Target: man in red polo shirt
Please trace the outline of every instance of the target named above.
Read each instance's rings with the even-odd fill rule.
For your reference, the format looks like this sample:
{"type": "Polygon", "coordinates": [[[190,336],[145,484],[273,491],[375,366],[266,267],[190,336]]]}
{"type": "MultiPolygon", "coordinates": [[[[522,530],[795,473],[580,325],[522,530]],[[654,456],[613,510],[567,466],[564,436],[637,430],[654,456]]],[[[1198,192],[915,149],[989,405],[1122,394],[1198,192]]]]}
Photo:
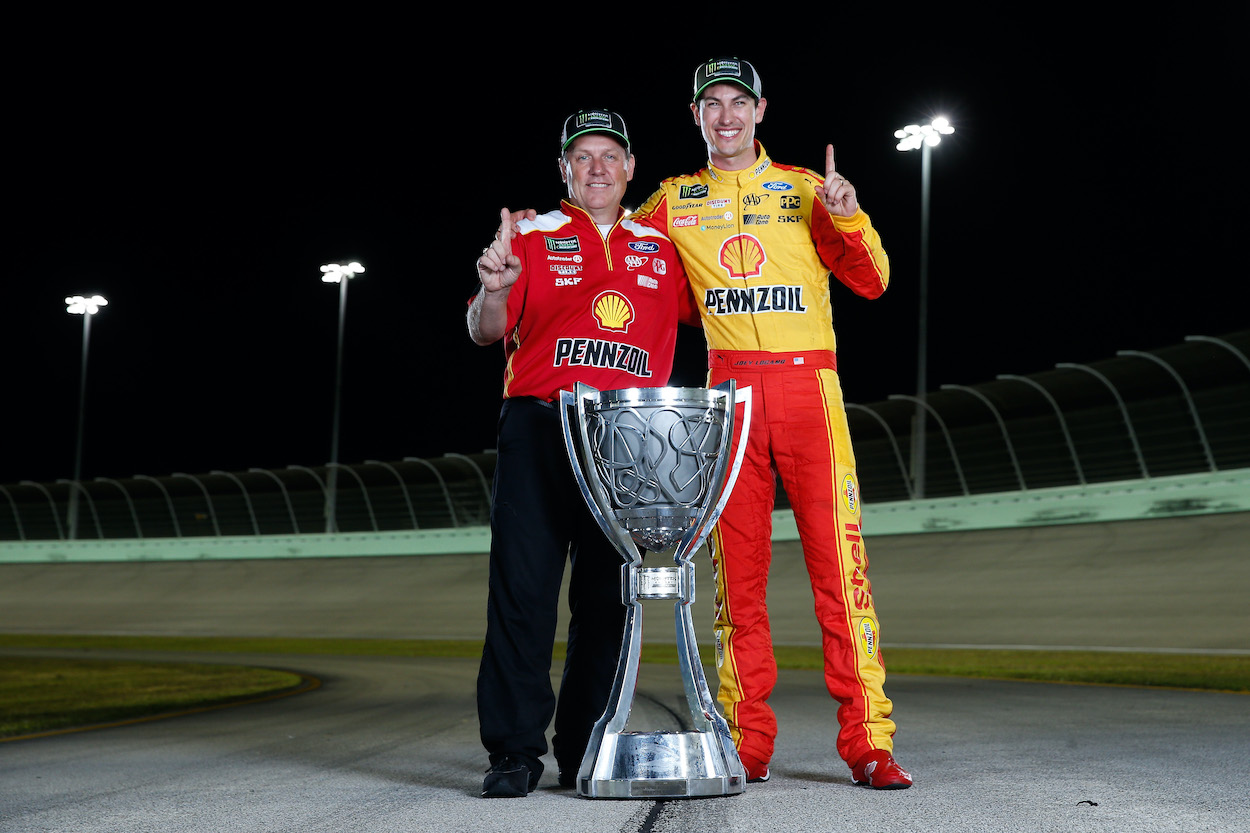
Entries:
{"type": "Polygon", "coordinates": [[[620,204],[635,167],[622,117],[605,110],[582,110],[567,118],[561,138],[560,172],[570,194],[557,210],[514,223],[504,208],[500,232],[476,263],[482,287],[468,307],[468,329],[473,340],[482,346],[503,340],[506,360],[491,519],[492,532],[486,638],[477,684],[480,734],[491,764],[483,784],[483,797],[523,797],[537,786],[547,748],[545,732],[555,714],[554,752],[561,786],[572,787],[594,724],[604,711],[616,673],[626,611],[621,599],[620,558],[587,509],[570,468],[555,400],[579,380],[601,390],[667,385],[671,373],[678,319],[697,321],[682,265],[668,236],[625,218],[620,204]],[[571,562],[570,621],[565,666],[557,704],[549,676],[565,558],[571,562]]]}

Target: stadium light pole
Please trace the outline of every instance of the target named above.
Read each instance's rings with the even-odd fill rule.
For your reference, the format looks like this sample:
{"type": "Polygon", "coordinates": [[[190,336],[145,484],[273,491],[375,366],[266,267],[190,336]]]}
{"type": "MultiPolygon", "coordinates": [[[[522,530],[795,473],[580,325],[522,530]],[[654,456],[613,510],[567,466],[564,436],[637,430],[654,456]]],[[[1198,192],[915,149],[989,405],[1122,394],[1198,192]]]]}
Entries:
{"type": "MultiPolygon", "coordinates": [[[[931,177],[931,149],[941,142],[941,136],[953,133],[954,129],[945,117],[936,117],[931,123],[924,125],[910,124],[894,132],[898,142],[895,148],[900,151],[922,150],[921,193],[921,233],[919,279],[917,398],[923,403],[927,390],[927,350],[928,260],[931,177]]],[[[913,446],[913,466],[914,494],[916,498],[924,498],[925,472],[925,409],[918,403],[914,419],[913,446]]]]}
{"type": "MultiPolygon", "coordinates": [[[[87,375],[91,319],[108,301],[101,295],[96,294],[89,297],[78,295],[66,297],[67,313],[81,315],[83,320],[77,429],[73,475],[72,482],[77,485],[81,480],[81,476],[84,439],[86,382],[87,375]]],[[[76,539],[78,516],[78,489],[71,485],[67,520],[70,540],[76,539]]]]}
{"type": "Polygon", "coordinates": [[[365,271],[363,265],[354,261],[344,265],[333,263],[320,266],[323,282],[339,284],[340,288],[336,365],[330,461],[328,467],[325,511],[326,533],[337,532],[336,518],[337,466],[338,461],[339,443],[344,336],[348,286],[350,279],[365,271]]]}

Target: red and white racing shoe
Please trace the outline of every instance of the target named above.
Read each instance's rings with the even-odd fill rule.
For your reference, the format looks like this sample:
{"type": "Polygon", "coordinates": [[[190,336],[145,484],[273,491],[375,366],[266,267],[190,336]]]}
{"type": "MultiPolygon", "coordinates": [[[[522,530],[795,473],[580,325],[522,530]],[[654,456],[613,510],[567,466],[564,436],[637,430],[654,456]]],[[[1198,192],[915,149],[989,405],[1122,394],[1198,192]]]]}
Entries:
{"type": "Polygon", "coordinates": [[[869,787],[882,790],[901,789],[909,788],[913,783],[912,776],[898,765],[891,753],[884,750],[873,750],[863,757],[852,766],[852,782],[856,785],[869,787]]]}

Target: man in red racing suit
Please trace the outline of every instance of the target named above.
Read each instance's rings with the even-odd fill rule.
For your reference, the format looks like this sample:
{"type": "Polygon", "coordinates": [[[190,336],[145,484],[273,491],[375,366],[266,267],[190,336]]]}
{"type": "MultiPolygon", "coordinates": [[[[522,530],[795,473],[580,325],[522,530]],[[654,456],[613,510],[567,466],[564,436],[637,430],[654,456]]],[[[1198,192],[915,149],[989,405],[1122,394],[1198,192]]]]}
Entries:
{"type": "Polygon", "coordinates": [[[561,786],[572,787],[594,724],[605,709],[615,677],[625,621],[620,582],[621,558],[591,515],[578,488],[565,449],[559,414],[551,401],[580,381],[603,390],[667,385],[671,373],[678,320],[696,320],[681,263],[669,238],[626,217],[619,204],[634,168],[623,119],[607,110],[581,110],[568,118],[562,138],[561,172],[570,194],[556,211],[519,222],[514,232],[506,208],[500,233],[477,261],[482,287],[469,306],[468,327],[473,340],[482,346],[503,340],[506,360],[492,501],[486,636],[477,683],[480,735],[491,765],[483,783],[483,797],[524,797],[538,785],[547,748],[545,733],[554,716],[553,750],[561,786]],[[570,563],[568,640],[558,702],[552,688],[550,672],[565,561],[570,563]]]}
{"type": "Polygon", "coordinates": [[[829,273],[863,298],[877,298],[888,286],[889,262],[868,216],[859,208],[853,187],[835,171],[832,146],[827,149],[827,176],[773,162],[753,135],[766,107],[753,66],[743,60],[714,60],[696,69],[692,110],[709,148],[709,166],[695,174],[667,179],[634,216],[670,236],[682,258],[700,311],[709,350],[709,386],[731,378],[753,390],[753,412],[744,465],[711,541],[717,588],[715,630],[720,685],[719,698],[750,781],[768,780],[777,721],[767,702],[777,677],[765,600],[776,473],[780,475],[797,522],[821,631],[827,689],[839,704],[837,751],[852,769],[853,782],[881,789],[907,788],[912,778],[893,761],[892,704],[883,691],[885,672],[861,526],[858,481],[836,365],[829,273]]]}

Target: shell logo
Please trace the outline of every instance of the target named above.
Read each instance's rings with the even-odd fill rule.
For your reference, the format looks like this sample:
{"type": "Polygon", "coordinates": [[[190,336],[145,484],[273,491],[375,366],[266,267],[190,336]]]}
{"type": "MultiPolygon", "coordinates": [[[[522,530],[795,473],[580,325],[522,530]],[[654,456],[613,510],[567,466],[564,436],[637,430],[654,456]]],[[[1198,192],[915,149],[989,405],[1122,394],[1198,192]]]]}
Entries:
{"type": "Polygon", "coordinates": [[[594,302],[592,309],[594,315],[602,329],[613,331],[627,332],[629,325],[635,316],[632,306],[626,297],[616,292],[608,291],[599,295],[594,302]]]}
{"type": "Polygon", "coordinates": [[[751,234],[740,234],[729,238],[722,244],[719,255],[720,264],[726,269],[729,277],[742,279],[758,277],[767,258],[761,242],[751,234]]]}

